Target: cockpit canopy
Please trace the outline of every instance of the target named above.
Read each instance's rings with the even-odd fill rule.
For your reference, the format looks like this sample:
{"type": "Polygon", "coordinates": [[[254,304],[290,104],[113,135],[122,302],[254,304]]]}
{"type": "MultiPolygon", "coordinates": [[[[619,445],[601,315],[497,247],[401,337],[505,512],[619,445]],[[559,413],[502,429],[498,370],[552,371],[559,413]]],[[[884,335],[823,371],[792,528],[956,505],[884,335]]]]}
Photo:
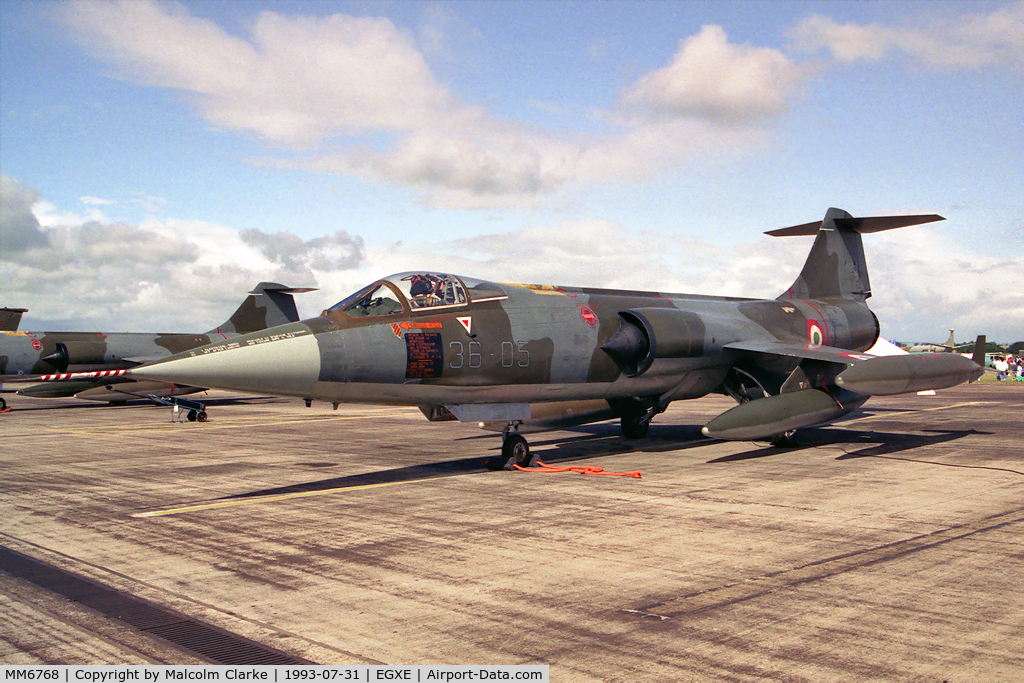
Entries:
{"type": "Polygon", "coordinates": [[[466,278],[461,278],[448,274],[428,272],[407,272],[390,276],[358,291],[323,312],[340,311],[352,317],[362,317],[399,315],[406,311],[416,312],[461,307],[470,303],[508,298],[506,294],[497,284],[466,278]]]}

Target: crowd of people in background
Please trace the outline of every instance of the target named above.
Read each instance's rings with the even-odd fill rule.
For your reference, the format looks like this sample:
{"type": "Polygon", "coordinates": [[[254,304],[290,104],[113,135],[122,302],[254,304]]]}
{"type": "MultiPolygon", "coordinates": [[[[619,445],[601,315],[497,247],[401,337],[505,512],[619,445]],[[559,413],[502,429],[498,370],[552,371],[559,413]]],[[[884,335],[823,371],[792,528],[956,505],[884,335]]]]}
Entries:
{"type": "Polygon", "coordinates": [[[1012,354],[1002,357],[997,357],[994,359],[993,366],[996,371],[998,381],[1004,381],[1008,379],[1015,379],[1019,381],[1024,381],[1024,355],[1015,358],[1012,354]]]}

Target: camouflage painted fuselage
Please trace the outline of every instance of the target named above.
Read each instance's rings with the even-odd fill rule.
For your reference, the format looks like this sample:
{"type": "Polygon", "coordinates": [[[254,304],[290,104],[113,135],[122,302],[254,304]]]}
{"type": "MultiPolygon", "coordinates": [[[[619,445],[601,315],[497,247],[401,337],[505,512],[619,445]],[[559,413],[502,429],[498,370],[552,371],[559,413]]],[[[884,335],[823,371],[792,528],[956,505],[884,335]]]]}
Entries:
{"type": "Polygon", "coordinates": [[[871,294],[860,234],[941,220],[937,215],[855,218],[840,209],[830,209],[823,220],[770,232],[774,236],[817,235],[801,273],[787,292],[774,301],[634,291],[490,283],[436,272],[400,273],[365,287],[314,318],[192,350],[162,362],[131,371],[137,377],[327,401],[417,405],[430,420],[455,419],[503,428],[503,456],[528,462],[526,441],[512,431],[527,423],[570,424],[620,417],[625,437],[641,438],[652,418],[674,400],[698,398],[714,391],[730,395],[739,403],[701,428],[706,436],[730,439],[784,438],[798,428],[834,421],[861,406],[871,394],[942,388],[972,379],[980,368],[963,358],[924,358],[910,362],[863,355],[879,337],[879,323],[865,303],[871,294]]]}
{"type": "Polygon", "coordinates": [[[0,375],[32,375],[126,368],[146,362],[163,358],[200,346],[228,338],[222,334],[174,334],[71,332],[0,332],[0,375]]]}
{"type": "MultiPolygon", "coordinates": [[[[298,319],[292,293],[310,290],[288,288],[277,283],[261,282],[250,292],[228,320],[207,333],[126,333],[0,331],[0,381],[19,388],[19,393],[41,397],[75,396],[89,399],[114,400],[125,398],[106,390],[107,385],[131,383],[131,379],[118,376],[91,379],[63,378],[65,374],[117,371],[160,360],[188,350],[298,319]],[[46,379],[45,383],[27,387],[14,381],[32,377],[46,379]]],[[[198,390],[195,386],[148,383],[132,386],[133,393],[177,394],[198,390]]]]}
{"type": "Polygon", "coordinates": [[[370,287],[390,286],[401,306],[382,315],[379,306],[367,314],[353,315],[340,305],[320,316],[191,351],[185,357],[208,360],[176,369],[164,368],[186,382],[201,377],[208,385],[237,390],[276,393],[323,401],[438,406],[616,399],[658,398],[664,401],[699,397],[723,388],[733,367],[743,368],[772,394],[801,361],[785,357],[766,363],[764,354],[726,348],[732,342],[757,340],[823,344],[859,352],[877,339],[877,321],[863,303],[847,301],[772,301],[664,293],[483,283],[462,277],[469,295],[463,303],[416,309],[393,285],[410,276],[402,273],[370,287]],[[601,347],[626,326],[644,327],[648,347],[632,350],[639,358],[617,358],[601,347]]]}

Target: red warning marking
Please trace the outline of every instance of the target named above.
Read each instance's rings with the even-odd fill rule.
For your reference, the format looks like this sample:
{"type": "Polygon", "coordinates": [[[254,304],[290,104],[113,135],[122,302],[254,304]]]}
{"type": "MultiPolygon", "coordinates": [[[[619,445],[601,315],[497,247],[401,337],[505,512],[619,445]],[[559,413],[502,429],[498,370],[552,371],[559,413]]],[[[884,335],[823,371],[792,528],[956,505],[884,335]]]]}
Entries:
{"type": "Polygon", "coordinates": [[[472,329],[472,319],[469,315],[464,317],[457,317],[456,319],[465,329],[468,334],[472,334],[471,327],[472,329]]]}
{"type": "Polygon", "coordinates": [[[596,315],[589,307],[583,306],[580,310],[581,316],[587,324],[591,326],[595,326],[598,320],[596,315]]]}
{"type": "Polygon", "coordinates": [[[444,325],[439,322],[411,322],[407,321],[399,324],[399,327],[405,330],[416,329],[441,329],[444,325]]]}
{"type": "Polygon", "coordinates": [[[391,327],[396,336],[401,336],[401,331],[403,330],[407,331],[417,329],[439,329],[443,328],[443,324],[439,322],[415,322],[405,321],[401,323],[392,323],[391,327]]]}
{"type": "Polygon", "coordinates": [[[39,378],[40,381],[58,381],[74,379],[94,379],[119,376],[123,375],[128,371],[125,369],[112,370],[88,372],[70,373],[65,373],[42,375],[39,378]]]}
{"type": "Polygon", "coordinates": [[[42,349],[42,345],[40,341],[34,339],[31,343],[32,348],[37,351],[42,349]]]}

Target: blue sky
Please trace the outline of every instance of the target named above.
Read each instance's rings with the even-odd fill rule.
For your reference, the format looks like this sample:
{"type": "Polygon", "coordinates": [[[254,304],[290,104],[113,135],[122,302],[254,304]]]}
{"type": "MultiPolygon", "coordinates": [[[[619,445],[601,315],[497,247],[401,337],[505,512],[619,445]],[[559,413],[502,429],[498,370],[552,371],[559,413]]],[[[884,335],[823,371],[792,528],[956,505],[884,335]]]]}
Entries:
{"type": "Polygon", "coordinates": [[[1024,211],[1020,201],[1024,184],[1024,2],[471,2],[36,2],[13,0],[0,5],[1,304],[30,308],[23,325],[37,328],[190,331],[213,327],[261,279],[322,289],[299,300],[300,312],[311,316],[367,281],[400,270],[431,268],[490,279],[775,297],[796,277],[810,240],[766,238],[764,230],[816,220],[832,205],[859,215],[940,212],[946,222],[865,237],[876,310],[889,339],[943,341],[950,326],[964,339],[980,333],[1007,342],[1024,338],[1024,211]]]}

